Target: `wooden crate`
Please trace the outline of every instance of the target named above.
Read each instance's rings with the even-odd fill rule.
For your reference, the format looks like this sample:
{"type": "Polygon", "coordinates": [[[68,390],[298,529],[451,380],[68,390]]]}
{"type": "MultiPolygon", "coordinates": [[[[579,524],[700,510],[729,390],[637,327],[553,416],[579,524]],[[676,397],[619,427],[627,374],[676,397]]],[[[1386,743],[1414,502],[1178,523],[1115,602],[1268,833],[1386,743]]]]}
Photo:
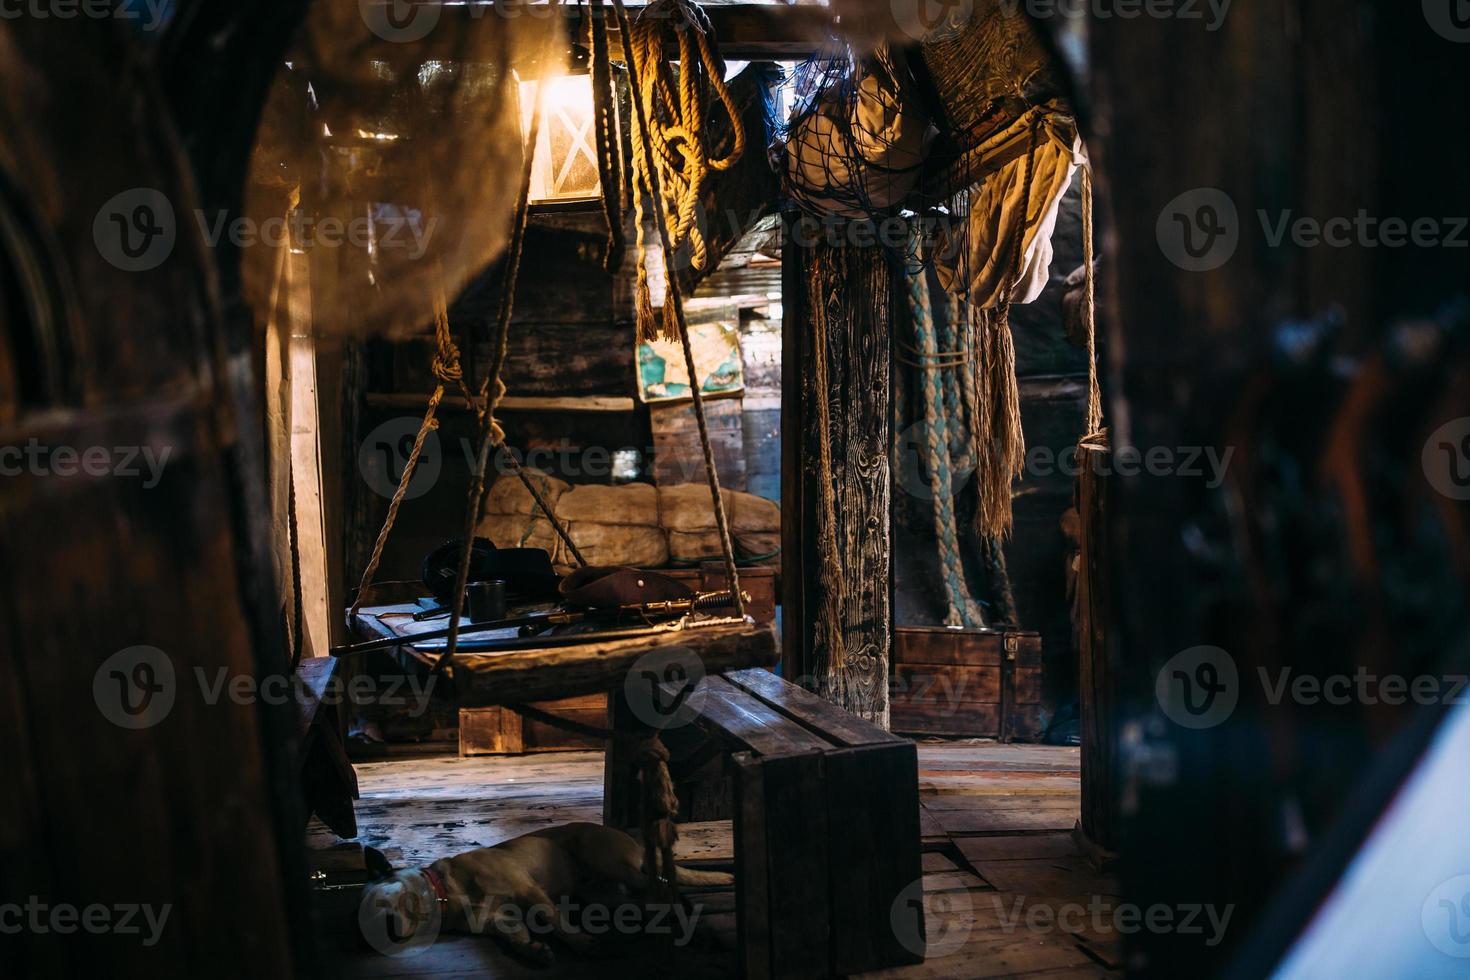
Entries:
{"type": "MultiPolygon", "coordinates": [[[[917,897],[922,877],[920,810],[916,746],[908,740],[891,734],[762,669],[746,669],[708,678],[692,725],[666,730],[662,736],[702,734],[710,739],[726,772],[735,848],[738,970],[741,980],[787,980],[839,976],[922,962],[925,949],[923,916],[908,929],[894,927],[895,904],[917,897]]],[[[637,826],[636,754],[620,748],[607,754],[605,764],[604,822],[611,826],[637,826]]],[[[622,732],[641,730],[623,692],[614,694],[614,727],[622,732]]]]}
{"type": "Polygon", "coordinates": [[[896,637],[891,689],[891,729],[914,734],[1000,738],[1004,740],[1032,741],[1041,737],[1042,667],[1040,634],[1031,631],[924,627],[898,627],[896,637]]]}
{"type": "MultiPolygon", "coordinates": [[[[461,756],[559,751],[578,749],[600,749],[604,746],[599,740],[538,721],[527,719],[506,707],[462,708],[459,713],[459,750],[461,756]]],[[[572,698],[532,703],[535,708],[575,721],[601,728],[607,725],[607,694],[592,694],[572,698]]]]}

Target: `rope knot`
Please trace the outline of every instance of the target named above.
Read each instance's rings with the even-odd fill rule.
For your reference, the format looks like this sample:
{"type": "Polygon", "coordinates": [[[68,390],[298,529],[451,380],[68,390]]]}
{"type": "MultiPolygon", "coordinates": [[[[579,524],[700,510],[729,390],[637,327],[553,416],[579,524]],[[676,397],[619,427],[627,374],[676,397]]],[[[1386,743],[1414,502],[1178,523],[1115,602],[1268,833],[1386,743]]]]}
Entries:
{"type": "Polygon", "coordinates": [[[436,349],[431,361],[431,371],[437,380],[446,385],[457,385],[463,378],[460,350],[447,335],[443,337],[436,337],[436,349]]]}
{"type": "Polygon", "coordinates": [[[635,755],[642,783],[642,830],[644,842],[644,869],[651,893],[657,894],[665,889],[670,896],[677,896],[677,870],[674,860],[673,847],[678,835],[674,820],[678,811],[678,800],[667,765],[669,753],[656,732],[639,742],[635,755]]]}

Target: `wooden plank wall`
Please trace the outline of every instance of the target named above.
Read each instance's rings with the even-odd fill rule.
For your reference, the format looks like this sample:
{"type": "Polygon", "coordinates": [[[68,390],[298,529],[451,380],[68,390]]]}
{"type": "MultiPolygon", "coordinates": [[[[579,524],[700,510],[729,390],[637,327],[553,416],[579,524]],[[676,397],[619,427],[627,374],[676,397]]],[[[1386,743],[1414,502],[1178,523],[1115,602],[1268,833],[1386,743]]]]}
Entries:
{"type": "MultiPolygon", "coordinates": [[[[503,379],[509,396],[599,399],[592,412],[562,409],[502,412],[508,445],[521,453],[542,452],[531,461],[574,483],[610,483],[609,453],[621,448],[635,449],[647,457],[653,444],[647,408],[636,403],[631,248],[622,268],[611,274],[602,268],[606,231],[599,213],[535,215],[528,229],[503,379]],[[606,410],[615,398],[626,408],[606,410]]],[[[446,522],[445,514],[463,514],[476,438],[472,418],[455,399],[445,398],[436,443],[439,476],[423,494],[405,502],[386,551],[380,579],[418,579],[421,556],[458,532],[458,518],[446,522]]],[[[388,425],[412,434],[423,406],[398,404],[405,396],[426,399],[434,384],[429,368],[433,342],[427,333],[404,342],[370,342],[366,358],[368,398],[356,430],[359,441],[388,425]]],[[[456,337],[485,338],[492,329],[500,294],[502,273],[499,263],[473,282],[450,310],[456,337]]],[[[359,475],[356,450],[349,458],[362,507],[349,531],[349,581],[354,584],[387,510],[388,497],[369,488],[359,475]]],[[[488,369],[489,344],[462,341],[465,376],[475,386],[488,369]]]]}
{"type": "Polygon", "coordinates": [[[783,440],[784,668],[787,679],[798,680],[847,710],[887,727],[888,719],[888,677],[892,638],[892,599],[889,450],[891,422],[890,373],[891,274],[886,255],[879,249],[828,246],[800,247],[788,239],[783,250],[786,271],[783,440]],[[837,498],[837,535],[847,598],[841,614],[848,661],[845,670],[833,670],[827,651],[816,648],[815,637],[822,603],[817,546],[819,482],[815,397],[829,400],[832,481],[837,498]],[[828,392],[813,391],[812,307],[823,305],[829,327],[828,392]]]}

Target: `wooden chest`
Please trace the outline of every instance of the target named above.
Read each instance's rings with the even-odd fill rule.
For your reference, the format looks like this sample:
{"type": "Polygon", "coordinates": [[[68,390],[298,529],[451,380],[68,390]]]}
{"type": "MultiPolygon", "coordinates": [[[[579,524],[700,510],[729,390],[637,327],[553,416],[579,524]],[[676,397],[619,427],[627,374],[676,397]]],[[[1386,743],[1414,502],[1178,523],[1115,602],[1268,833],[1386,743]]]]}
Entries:
{"type": "Polygon", "coordinates": [[[1000,738],[1006,741],[1033,741],[1042,736],[1042,670],[1040,634],[1031,631],[924,627],[900,627],[895,630],[895,648],[891,689],[891,729],[911,734],[1000,738]]]}
{"type": "MultiPolygon", "coordinates": [[[[522,716],[506,707],[462,708],[459,713],[459,751],[461,756],[558,751],[577,749],[602,749],[602,741],[522,716]]],[[[607,694],[599,693],[564,699],[533,703],[534,707],[561,717],[601,728],[607,725],[607,694]]]]}

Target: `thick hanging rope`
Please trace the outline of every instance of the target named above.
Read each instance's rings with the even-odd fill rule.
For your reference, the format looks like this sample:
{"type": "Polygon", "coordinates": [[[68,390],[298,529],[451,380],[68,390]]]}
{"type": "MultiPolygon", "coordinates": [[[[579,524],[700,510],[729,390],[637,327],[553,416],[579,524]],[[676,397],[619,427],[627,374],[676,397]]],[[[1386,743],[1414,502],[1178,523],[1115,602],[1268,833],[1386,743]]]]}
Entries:
{"type": "MultiPolygon", "coordinates": [[[[733,596],[736,617],[744,617],[745,609],[734,554],[734,546],[712,449],[703,399],[689,335],[682,297],[675,272],[670,220],[666,219],[660,167],[646,169],[647,190],[654,207],[654,222],[660,237],[667,283],[665,313],[671,312],[684,355],[696,418],[729,587],[733,596]]],[[[646,158],[654,159],[652,125],[642,99],[634,99],[634,120],[638,146],[646,158]]],[[[623,0],[613,0],[623,38],[631,38],[633,33],[623,0]]],[[[636,91],[642,91],[642,68],[637,57],[629,57],[628,64],[631,83],[636,91]]],[[[651,16],[652,6],[644,10],[643,17],[651,16]]],[[[687,60],[683,65],[687,71],[693,63],[687,60]]],[[[685,6],[684,0],[671,0],[685,6]]],[[[640,253],[640,269],[644,265],[640,253]]]]}
{"type": "MultiPolygon", "coordinates": [[[[978,628],[984,625],[983,615],[971,595],[965,576],[953,503],[953,472],[951,468],[951,437],[963,427],[957,385],[949,383],[954,373],[937,366],[919,367],[923,401],[926,467],[933,510],[934,527],[947,600],[946,626],[978,628]]],[[[904,265],[905,293],[919,353],[932,358],[937,346],[929,286],[916,226],[911,229],[904,265]]]]}
{"type": "Polygon", "coordinates": [[[638,258],[636,297],[639,341],[678,337],[667,297],[661,330],[652,309],[647,266],[645,198],[653,200],[663,250],[670,294],[673,288],[672,254],[687,248],[691,269],[701,271],[708,267],[709,255],[700,208],[712,173],[730,168],[744,152],[745,138],[739,112],[724,82],[724,66],[715,49],[713,30],[705,13],[689,0],[657,0],[645,7],[629,30],[625,8],[619,5],[619,18],[627,51],[635,105],[633,137],[634,186],[638,258]],[[709,111],[717,100],[731,121],[732,145],[722,157],[708,142],[709,111]],[[667,41],[677,40],[679,68],[677,74],[663,52],[667,41]]]}
{"type": "Polygon", "coordinates": [[[673,850],[678,836],[675,820],[678,812],[678,798],[668,769],[669,751],[655,732],[642,740],[635,753],[643,791],[640,817],[645,854],[643,867],[651,894],[672,900],[677,898],[677,869],[673,850]]]}
{"type": "MultiPolygon", "coordinates": [[[[476,528],[480,521],[487,490],[485,475],[489,460],[504,444],[505,434],[494,414],[507,392],[502,374],[508,351],[509,326],[514,312],[514,302],[528,219],[531,175],[548,86],[543,81],[537,87],[523,162],[517,207],[505,265],[495,333],[492,341],[490,367],[480,386],[478,399],[474,400],[481,434],[481,441],[467,498],[462,551],[450,604],[449,630],[444,653],[435,664],[433,674],[443,673],[456,651],[476,528]]],[[[512,468],[579,564],[587,564],[564,526],[546,503],[515,455],[507,453],[512,468]]]]}
{"type": "Polygon", "coordinates": [[[1094,241],[1093,226],[1093,193],[1090,160],[1082,169],[1081,183],[1084,280],[1084,318],[1088,367],[1088,400],[1085,436],[1092,436],[1102,429],[1102,407],[1096,353],[1094,241]]]}
{"type": "Polygon", "coordinates": [[[431,361],[431,370],[436,379],[436,386],[429,399],[427,407],[385,518],[362,576],[356,597],[347,617],[350,625],[367,597],[382,558],[388,540],[416,470],[428,434],[438,428],[437,411],[449,383],[458,385],[468,399],[468,392],[464,390],[459,350],[451,335],[445,299],[441,288],[435,296],[435,352],[431,361]]]}
{"type": "Polygon", "coordinates": [[[617,92],[612,77],[606,18],[607,12],[606,0],[596,0],[589,11],[592,48],[591,72],[598,164],[604,214],[608,228],[608,238],[603,264],[606,271],[615,272],[622,264],[625,245],[623,230],[623,191],[621,148],[616,125],[616,104],[617,92]]]}
{"type": "Polygon", "coordinates": [[[975,382],[975,366],[977,355],[974,333],[970,326],[968,304],[958,295],[948,294],[947,315],[950,337],[957,337],[964,356],[964,364],[956,370],[963,414],[957,441],[960,448],[957,452],[952,449],[957,471],[974,475],[978,463],[972,434],[977,424],[979,405],[975,382]]]}

